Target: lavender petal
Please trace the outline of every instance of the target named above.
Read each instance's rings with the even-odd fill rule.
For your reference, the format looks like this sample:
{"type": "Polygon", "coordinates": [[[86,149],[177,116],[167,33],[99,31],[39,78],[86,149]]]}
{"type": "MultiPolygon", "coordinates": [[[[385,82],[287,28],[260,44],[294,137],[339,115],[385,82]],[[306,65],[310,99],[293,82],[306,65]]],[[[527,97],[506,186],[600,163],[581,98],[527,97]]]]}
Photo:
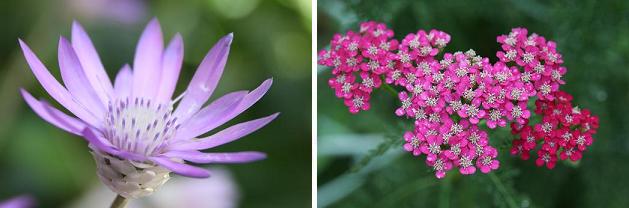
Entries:
{"type": "Polygon", "coordinates": [[[89,106],[88,109],[98,117],[105,115],[105,109],[104,105],[91,85],[85,73],[75,52],[67,39],[60,36],[58,53],[60,69],[62,78],[68,90],[77,101],[85,106],[89,106]]]}
{"type": "Polygon", "coordinates": [[[98,54],[89,36],[78,22],[74,20],[72,27],[72,45],[87,77],[91,85],[98,95],[102,103],[108,103],[113,93],[113,86],[102,64],[98,54]]]}
{"type": "Polygon", "coordinates": [[[272,84],[272,79],[267,79],[257,88],[245,96],[235,108],[231,111],[227,112],[223,115],[217,118],[204,118],[207,116],[202,112],[206,109],[210,110],[209,109],[213,106],[208,106],[204,108],[201,112],[193,116],[190,122],[183,126],[176,136],[174,140],[183,140],[193,138],[205,133],[227,122],[246,110],[258,101],[269,89],[272,84]]]}
{"type": "Polygon", "coordinates": [[[151,157],[151,160],[159,165],[176,173],[180,175],[189,177],[198,178],[206,178],[210,176],[210,174],[208,170],[190,165],[185,164],[176,162],[164,157],[151,157]]]}
{"type": "Polygon", "coordinates": [[[221,131],[211,136],[203,138],[196,140],[176,143],[168,147],[169,150],[198,150],[211,148],[225,144],[233,141],[243,137],[263,127],[276,118],[280,113],[276,113],[269,116],[250,121],[237,124],[221,131]]]}
{"type": "Polygon", "coordinates": [[[81,130],[85,128],[86,124],[81,121],[77,119],[67,115],[51,106],[47,103],[43,101],[38,101],[29,93],[25,89],[20,89],[21,93],[23,97],[27,103],[35,113],[39,115],[41,118],[57,127],[62,129],[70,133],[81,136],[81,130]]]}
{"type": "Polygon", "coordinates": [[[117,149],[106,140],[100,136],[96,135],[90,128],[85,128],[82,132],[83,137],[88,140],[89,144],[98,150],[117,156],[124,159],[137,161],[142,162],[148,160],[145,156],[123,151],[117,149]]]}
{"type": "Polygon", "coordinates": [[[176,84],[178,80],[179,75],[183,61],[184,51],[183,40],[180,34],[178,32],[171,41],[163,54],[162,71],[161,79],[159,89],[157,93],[156,100],[160,103],[166,103],[170,101],[175,90],[176,84]]]}
{"type": "Polygon", "coordinates": [[[133,74],[131,67],[127,64],[125,64],[121,69],[116,76],[115,82],[114,85],[114,91],[116,96],[120,98],[124,98],[130,96],[132,92],[133,74]]]}
{"type": "Polygon", "coordinates": [[[183,120],[187,120],[191,116],[198,111],[211,95],[218,84],[228,57],[230,47],[233,37],[231,33],[219,40],[201,62],[190,83],[181,102],[174,113],[177,117],[183,120]]]}
{"type": "Polygon", "coordinates": [[[54,78],[43,64],[23,41],[19,39],[19,42],[25,57],[33,73],[44,89],[57,101],[76,116],[87,123],[95,127],[100,127],[100,123],[98,119],[90,112],[83,106],[73,100],[69,92],[54,78]]]}
{"type": "Polygon", "coordinates": [[[197,151],[172,151],[164,154],[164,156],[172,157],[173,158],[177,158],[196,163],[246,163],[261,160],[266,158],[266,154],[261,152],[249,151],[240,152],[218,153],[205,153],[197,151]]]}
{"type": "Polygon", "coordinates": [[[160,80],[163,45],[162,31],[158,20],[155,18],[149,22],[141,36],[137,46],[133,66],[134,71],[133,82],[133,97],[154,98],[157,92],[159,84],[156,80],[160,80]]]}
{"type": "Polygon", "coordinates": [[[200,134],[196,133],[203,131],[202,127],[207,127],[208,125],[212,125],[216,122],[220,122],[226,119],[229,120],[229,115],[238,107],[240,102],[245,98],[248,93],[247,91],[237,91],[225,95],[214,101],[210,104],[202,109],[185,123],[182,127],[182,129],[178,130],[178,133],[174,139],[176,141],[181,139],[185,139],[192,138],[200,134]]]}

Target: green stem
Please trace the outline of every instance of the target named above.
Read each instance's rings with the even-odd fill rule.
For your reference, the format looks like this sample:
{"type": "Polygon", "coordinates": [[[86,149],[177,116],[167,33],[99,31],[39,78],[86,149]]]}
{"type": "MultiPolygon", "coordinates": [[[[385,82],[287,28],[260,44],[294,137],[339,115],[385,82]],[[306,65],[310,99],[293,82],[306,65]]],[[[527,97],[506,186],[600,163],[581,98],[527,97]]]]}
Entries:
{"type": "Polygon", "coordinates": [[[507,191],[504,185],[501,181],[495,174],[495,173],[492,172],[488,174],[490,178],[499,191],[503,196],[509,207],[513,208],[517,208],[518,207],[514,199],[507,191]]]}
{"type": "Polygon", "coordinates": [[[118,194],[112,203],[110,207],[113,208],[122,208],[126,207],[127,204],[129,200],[126,198],[119,195],[118,194]]]}
{"type": "Polygon", "coordinates": [[[383,83],[384,88],[388,91],[396,98],[398,97],[398,93],[394,88],[389,85],[385,83],[383,83]]]}
{"type": "Polygon", "coordinates": [[[449,208],[450,206],[450,199],[451,191],[452,179],[454,175],[451,175],[451,176],[444,178],[440,185],[441,185],[441,187],[439,197],[439,208],[449,208]]]}
{"type": "Polygon", "coordinates": [[[437,184],[437,181],[431,176],[423,177],[416,180],[400,187],[383,197],[382,200],[376,203],[374,207],[391,207],[396,202],[403,201],[407,197],[411,196],[416,193],[420,191],[433,186],[437,184]]]}

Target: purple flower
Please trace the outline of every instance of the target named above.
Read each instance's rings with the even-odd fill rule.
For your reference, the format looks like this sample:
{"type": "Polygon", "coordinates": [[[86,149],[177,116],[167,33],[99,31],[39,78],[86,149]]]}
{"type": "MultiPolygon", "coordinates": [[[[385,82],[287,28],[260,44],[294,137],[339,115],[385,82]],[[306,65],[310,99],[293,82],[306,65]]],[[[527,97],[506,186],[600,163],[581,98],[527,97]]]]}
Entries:
{"type": "Polygon", "coordinates": [[[144,31],[137,46],[133,67],[126,65],[119,71],[112,85],[86,32],[76,21],[73,25],[71,42],[61,36],[59,43],[59,62],[64,86],[58,82],[23,41],[19,41],[30,68],[40,83],[51,96],[76,117],[68,115],[54,108],[45,101],[39,101],[22,89],[22,95],[30,107],[46,121],[70,133],[84,137],[88,142],[97,163],[99,176],[103,182],[120,195],[134,198],[147,195],[166,181],[171,171],[183,176],[199,178],[209,177],[209,170],[187,164],[184,161],[203,164],[212,163],[243,163],[264,159],[266,155],[260,152],[205,153],[200,151],[222,145],[243,137],[261,128],[277,117],[277,113],[266,117],[234,125],[207,137],[196,138],[224,124],[252,106],[265,94],[272,84],[272,79],[265,80],[256,90],[232,92],[221,97],[207,105],[203,106],[217,86],[226,62],[233,37],[231,33],[219,40],[202,61],[184,93],[173,100],[173,95],[183,60],[183,41],[178,33],[164,49],[161,29],[158,20],[153,18],[144,31]]]}
{"type": "Polygon", "coordinates": [[[30,196],[26,195],[21,195],[23,196],[19,196],[0,202],[0,208],[25,208],[34,207],[36,203],[34,199],[30,196]]]}

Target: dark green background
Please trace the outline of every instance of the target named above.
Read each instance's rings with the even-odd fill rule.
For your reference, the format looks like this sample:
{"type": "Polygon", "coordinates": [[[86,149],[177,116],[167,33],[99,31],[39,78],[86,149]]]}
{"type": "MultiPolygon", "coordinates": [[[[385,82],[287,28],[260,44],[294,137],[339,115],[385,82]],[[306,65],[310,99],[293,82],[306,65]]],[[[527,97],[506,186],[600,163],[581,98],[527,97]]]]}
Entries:
{"type": "MultiPolygon", "coordinates": [[[[92,158],[84,140],[55,128],[37,117],[26,105],[18,93],[18,87],[24,87],[38,97],[50,98],[43,90],[29,70],[18,46],[17,37],[24,39],[59,80],[56,52],[59,35],[69,36],[73,19],[80,21],[91,37],[111,78],[123,64],[132,62],[136,43],[146,23],[154,16],[160,20],[164,35],[169,40],[177,31],[183,35],[185,47],[185,60],[178,86],[177,95],[187,85],[198,64],[206,53],[220,37],[233,31],[235,35],[225,72],[212,99],[231,91],[253,89],[267,78],[274,77],[273,87],[257,104],[229,124],[236,123],[280,112],[280,116],[268,126],[249,136],[217,149],[217,151],[257,150],[268,153],[268,159],[257,163],[223,166],[232,172],[241,192],[241,206],[246,207],[308,207],[311,203],[311,78],[311,4],[310,0],[238,1],[208,0],[178,1],[144,1],[144,14],[136,21],[127,23],[88,14],[72,5],[75,0],[42,1],[36,0],[0,1],[0,201],[19,194],[32,194],[42,207],[61,207],[79,198],[91,187],[98,183],[92,158]]],[[[104,204],[93,207],[109,207],[104,204]]]]}
{"type": "Polygon", "coordinates": [[[333,92],[327,85],[327,80],[331,75],[327,68],[318,67],[318,129],[319,141],[318,166],[319,204],[334,207],[363,207],[378,206],[401,207],[508,207],[512,205],[524,207],[629,207],[629,107],[629,0],[601,1],[588,0],[578,1],[517,1],[412,1],[394,0],[390,1],[368,0],[337,1],[321,0],[318,4],[318,50],[327,47],[332,34],[357,29],[359,22],[369,20],[384,22],[395,31],[395,37],[400,41],[406,34],[419,30],[440,29],[450,34],[453,38],[445,50],[452,52],[472,48],[480,55],[496,60],[495,53],[500,47],[495,36],[508,33],[513,27],[523,27],[557,42],[568,71],[564,79],[568,83],[560,88],[574,95],[574,103],[583,108],[587,108],[600,117],[600,127],[594,143],[584,154],[584,158],[578,163],[561,162],[554,170],[536,167],[533,160],[523,161],[510,155],[503,146],[510,144],[511,136],[506,130],[495,131],[491,136],[492,143],[502,148],[499,158],[502,167],[492,176],[478,172],[472,176],[463,176],[452,170],[444,180],[437,180],[424,163],[425,157],[417,158],[402,152],[401,141],[402,130],[411,128],[411,121],[397,118],[393,113],[399,102],[383,89],[375,92],[372,102],[372,110],[351,115],[341,101],[335,98],[333,92]]]}

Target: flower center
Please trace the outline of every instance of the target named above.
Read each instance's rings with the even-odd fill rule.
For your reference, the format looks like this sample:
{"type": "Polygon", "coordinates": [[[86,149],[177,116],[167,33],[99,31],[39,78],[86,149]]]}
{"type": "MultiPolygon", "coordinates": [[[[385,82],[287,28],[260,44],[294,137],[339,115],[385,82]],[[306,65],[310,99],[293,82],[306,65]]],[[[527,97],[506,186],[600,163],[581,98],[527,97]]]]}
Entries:
{"type": "Polygon", "coordinates": [[[479,112],[479,109],[476,107],[472,105],[469,105],[467,109],[467,113],[469,117],[476,117],[479,112]]]}
{"type": "Polygon", "coordinates": [[[517,53],[515,50],[509,50],[505,55],[505,56],[508,60],[513,61],[517,53]]]}
{"type": "Polygon", "coordinates": [[[411,143],[410,143],[413,148],[415,149],[419,148],[420,143],[418,139],[416,138],[418,137],[413,136],[412,140],[411,138],[411,143]]]}
{"type": "Polygon", "coordinates": [[[484,166],[488,166],[491,165],[492,161],[492,158],[488,156],[484,156],[486,157],[483,157],[482,161],[481,161],[484,166]]]}
{"type": "Polygon", "coordinates": [[[363,85],[368,88],[373,88],[375,85],[373,79],[369,77],[365,78],[364,78],[362,82],[363,85]]]}
{"type": "Polygon", "coordinates": [[[439,144],[435,143],[431,143],[428,148],[430,153],[433,154],[439,154],[441,151],[439,144]]]}
{"type": "Polygon", "coordinates": [[[534,71],[539,74],[543,73],[545,69],[543,64],[539,63],[534,67],[534,71]]]}
{"type": "Polygon", "coordinates": [[[427,116],[424,110],[420,108],[421,109],[414,110],[415,112],[415,119],[418,120],[423,120],[427,118],[427,116]]]}
{"type": "Polygon", "coordinates": [[[369,69],[372,71],[376,71],[378,69],[379,65],[379,63],[375,61],[371,60],[368,63],[369,69]]]}
{"type": "Polygon", "coordinates": [[[401,76],[401,72],[398,70],[396,70],[392,72],[392,79],[395,80],[399,79],[401,76]]]}
{"type": "Polygon", "coordinates": [[[424,90],[423,89],[421,85],[414,85],[413,88],[413,93],[417,95],[423,93],[424,90]]]}
{"type": "Polygon", "coordinates": [[[357,65],[357,61],[356,58],[352,57],[350,59],[349,57],[346,61],[347,65],[351,67],[355,66],[357,65]]]}
{"type": "Polygon", "coordinates": [[[469,136],[469,138],[468,138],[471,143],[477,145],[480,140],[480,134],[479,136],[476,132],[472,132],[469,136]]]}
{"type": "Polygon", "coordinates": [[[435,161],[434,167],[433,167],[435,171],[440,171],[445,169],[445,165],[443,161],[440,159],[439,159],[435,161]]]}
{"type": "Polygon", "coordinates": [[[349,93],[351,89],[352,86],[351,83],[343,83],[342,90],[344,93],[349,93]]]}
{"type": "Polygon", "coordinates": [[[513,106],[512,113],[512,117],[517,118],[518,118],[523,115],[522,109],[518,106],[513,106]]]}
{"type": "Polygon", "coordinates": [[[337,83],[344,83],[346,79],[346,76],[345,75],[341,75],[337,77],[336,80],[337,83]]]}
{"type": "Polygon", "coordinates": [[[358,108],[361,108],[364,104],[364,102],[363,97],[362,97],[358,96],[360,97],[355,97],[352,101],[353,105],[358,108]]]}
{"type": "Polygon", "coordinates": [[[414,39],[413,39],[409,42],[409,46],[414,49],[419,47],[420,44],[416,36],[414,39]]]}
{"type": "Polygon", "coordinates": [[[421,55],[424,56],[428,55],[432,50],[433,49],[429,46],[425,46],[421,48],[421,55]]]}
{"type": "Polygon", "coordinates": [[[171,114],[172,108],[171,104],[160,104],[152,103],[150,99],[136,98],[134,99],[127,98],[116,100],[108,105],[105,124],[105,138],[109,140],[112,144],[122,150],[144,155],[151,155],[160,150],[164,146],[165,142],[174,136],[176,131],[179,127],[176,117],[171,114]]]}
{"type": "Polygon", "coordinates": [[[520,98],[523,92],[523,90],[518,88],[514,88],[511,92],[511,97],[515,99],[516,100],[520,100],[520,98]]]}
{"type": "Polygon", "coordinates": [[[522,59],[523,57],[523,61],[528,64],[529,63],[531,63],[533,61],[534,57],[532,53],[527,53],[529,52],[525,53],[524,52],[522,59]]]}
{"type": "Polygon", "coordinates": [[[377,48],[374,46],[370,46],[368,49],[368,53],[371,55],[375,55],[377,52],[377,48]]]}
{"type": "Polygon", "coordinates": [[[454,134],[458,134],[462,132],[463,130],[463,126],[459,124],[455,123],[451,125],[450,132],[454,134]]]}
{"type": "Polygon", "coordinates": [[[389,51],[390,47],[390,44],[388,42],[384,42],[380,44],[380,47],[382,50],[389,51]]]}
{"type": "Polygon", "coordinates": [[[467,156],[462,156],[460,160],[460,165],[463,167],[469,167],[473,165],[472,163],[472,159],[467,156]]]}
{"type": "Polygon", "coordinates": [[[402,101],[402,108],[405,109],[409,108],[410,107],[412,103],[410,98],[408,98],[402,101]]]}
{"type": "Polygon", "coordinates": [[[399,53],[400,59],[400,61],[403,63],[409,63],[410,61],[410,55],[402,52],[399,53]]]}
{"type": "Polygon", "coordinates": [[[426,105],[433,107],[436,106],[438,101],[436,97],[429,97],[426,101],[426,105]]]}
{"type": "Polygon", "coordinates": [[[535,142],[535,137],[531,136],[528,136],[526,139],[527,142],[531,143],[535,142]]]}
{"type": "Polygon", "coordinates": [[[496,109],[492,109],[494,110],[490,111],[489,116],[490,120],[494,121],[498,121],[501,117],[502,115],[500,111],[496,109]]]}

